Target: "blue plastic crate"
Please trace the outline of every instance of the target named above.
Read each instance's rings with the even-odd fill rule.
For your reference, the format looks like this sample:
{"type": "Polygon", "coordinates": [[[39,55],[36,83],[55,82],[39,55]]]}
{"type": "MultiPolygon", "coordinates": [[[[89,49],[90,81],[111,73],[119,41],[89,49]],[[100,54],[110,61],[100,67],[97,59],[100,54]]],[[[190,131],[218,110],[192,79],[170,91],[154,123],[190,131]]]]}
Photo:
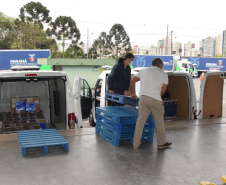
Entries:
{"type": "Polygon", "coordinates": [[[154,134],[154,128],[146,128],[148,127],[144,128],[143,132],[142,137],[153,136],[154,134]]]}
{"type": "Polygon", "coordinates": [[[97,125],[96,124],[96,128],[95,129],[97,134],[101,136],[102,137],[104,137],[104,129],[97,125]]]}
{"type": "Polygon", "coordinates": [[[37,130],[21,131],[17,132],[17,136],[19,143],[21,149],[22,155],[26,155],[26,150],[27,148],[42,147],[44,153],[48,153],[48,147],[51,146],[61,145],[64,149],[65,151],[69,151],[69,145],[68,143],[60,133],[55,129],[47,129],[43,130],[37,130]]]}
{"type": "Polygon", "coordinates": [[[105,97],[105,99],[113,101],[119,103],[124,104],[128,104],[138,106],[139,100],[138,98],[132,98],[131,96],[127,96],[116,94],[112,94],[108,92],[106,92],[105,97]]]}
{"type": "Polygon", "coordinates": [[[129,96],[125,96],[125,104],[128,104],[138,106],[139,102],[139,99],[137,98],[133,98],[129,96]]]}
{"type": "Polygon", "coordinates": [[[175,116],[177,112],[177,100],[165,100],[164,103],[164,108],[165,112],[164,114],[164,118],[171,118],[175,116]]]}
{"type": "Polygon", "coordinates": [[[116,146],[119,146],[120,142],[120,140],[113,138],[109,135],[107,134],[105,134],[103,138],[109,142],[116,146]]]}
{"type": "Polygon", "coordinates": [[[100,122],[97,121],[96,124],[97,122],[96,128],[100,131],[101,131],[105,134],[106,134],[115,139],[121,140],[130,139],[132,136],[133,138],[134,132],[134,127],[129,127],[129,125],[127,125],[128,129],[124,128],[124,131],[113,130],[115,129],[113,128],[111,128],[105,125],[104,123],[100,122]]]}
{"type": "MultiPolygon", "coordinates": [[[[107,107],[97,107],[96,110],[96,114],[101,116],[107,119],[108,120],[118,124],[122,124],[127,123],[127,124],[132,123],[136,123],[138,115],[138,109],[134,108],[136,107],[126,106],[111,106],[107,107]]],[[[153,117],[151,113],[147,120],[147,122],[153,122],[153,117]]]]}
{"type": "Polygon", "coordinates": [[[96,110],[96,114],[104,117],[110,121],[114,121],[112,122],[120,124],[127,123],[136,123],[137,117],[137,115],[133,113],[130,109],[134,107],[124,106],[111,106],[109,107],[97,107],[96,110]]]}
{"type": "MultiPolygon", "coordinates": [[[[135,128],[135,124],[131,125],[124,125],[127,126],[133,126],[128,129],[127,131],[125,127],[125,131],[120,132],[115,130],[114,129],[107,126],[103,123],[98,121],[96,123],[96,133],[106,140],[110,142],[116,146],[119,146],[120,141],[123,140],[132,140],[134,136],[135,128]]],[[[151,140],[148,142],[153,142],[154,129],[154,125],[152,125],[146,124],[143,131],[142,138],[144,138],[146,140],[151,140]]]]}
{"type": "Polygon", "coordinates": [[[105,99],[109,100],[123,104],[125,104],[125,96],[117,94],[114,94],[106,92],[105,97],[105,99]]]}
{"type": "Polygon", "coordinates": [[[153,136],[155,135],[151,135],[149,136],[142,136],[142,139],[151,143],[153,143],[153,136]]]}
{"type": "Polygon", "coordinates": [[[135,126],[136,123],[129,123],[117,124],[112,121],[109,120],[98,114],[97,115],[96,119],[98,123],[99,122],[100,122],[105,125],[105,126],[110,128],[116,131],[120,131],[118,132],[124,131],[133,130],[135,126]]]}

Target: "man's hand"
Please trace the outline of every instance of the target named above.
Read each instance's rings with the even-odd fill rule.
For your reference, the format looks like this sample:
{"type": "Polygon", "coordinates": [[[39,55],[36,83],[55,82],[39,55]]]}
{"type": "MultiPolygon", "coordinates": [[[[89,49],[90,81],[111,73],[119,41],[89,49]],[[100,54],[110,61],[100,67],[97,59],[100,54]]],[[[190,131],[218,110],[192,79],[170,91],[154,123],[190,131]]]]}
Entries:
{"type": "Polygon", "coordinates": [[[128,96],[128,91],[126,89],[124,92],[125,97],[126,96],[128,96]]]}
{"type": "Polygon", "coordinates": [[[131,94],[131,97],[134,98],[138,98],[136,94],[131,94]]]}
{"type": "Polygon", "coordinates": [[[109,93],[114,94],[116,93],[112,90],[109,90],[109,93]]]}

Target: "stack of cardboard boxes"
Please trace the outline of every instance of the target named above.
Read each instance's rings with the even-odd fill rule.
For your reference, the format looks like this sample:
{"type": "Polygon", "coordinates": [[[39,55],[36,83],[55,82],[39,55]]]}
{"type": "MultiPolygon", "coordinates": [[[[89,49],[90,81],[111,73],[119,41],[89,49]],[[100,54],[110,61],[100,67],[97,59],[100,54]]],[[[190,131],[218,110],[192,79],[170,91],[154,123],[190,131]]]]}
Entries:
{"type": "Polygon", "coordinates": [[[11,112],[0,112],[0,132],[7,133],[15,132],[23,130],[26,130],[41,129],[40,124],[41,123],[45,123],[45,119],[40,108],[40,101],[39,97],[35,96],[33,97],[22,97],[16,98],[18,97],[12,97],[10,101],[11,112]]]}

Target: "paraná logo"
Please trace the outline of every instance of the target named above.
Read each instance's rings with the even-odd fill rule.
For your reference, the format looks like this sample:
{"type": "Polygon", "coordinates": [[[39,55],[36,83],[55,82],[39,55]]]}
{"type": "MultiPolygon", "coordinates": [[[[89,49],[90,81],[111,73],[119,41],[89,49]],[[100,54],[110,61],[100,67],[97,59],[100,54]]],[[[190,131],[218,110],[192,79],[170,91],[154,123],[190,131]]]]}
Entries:
{"type": "Polygon", "coordinates": [[[35,58],[34,59],[35,54],[31,55],[33,54],[29,54],[30,57],[29,58],[30,62],[34,62],[35,58]]]}
{"type": "Polygon", "coordinates": [[[224,60],[218,60],[218,65],[222,65],[224,63],[222,61],[224,60]]]}

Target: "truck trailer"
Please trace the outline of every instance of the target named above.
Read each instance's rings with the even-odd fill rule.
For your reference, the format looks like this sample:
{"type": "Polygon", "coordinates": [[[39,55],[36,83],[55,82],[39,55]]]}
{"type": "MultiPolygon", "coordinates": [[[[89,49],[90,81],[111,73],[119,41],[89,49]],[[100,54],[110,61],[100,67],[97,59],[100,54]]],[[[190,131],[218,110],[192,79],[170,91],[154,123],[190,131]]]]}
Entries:
{"type": "Polygon", "coordinates": [[[219,71],[226,72],[226,58],[220,57],[182,57],[182,59],[186,59],[190,61],[192,64],[196,65],[198,73],[198,77],[199,76],[204,72],[219,71]]]}
{"type": "Polygon", "coordinates": [[[139,70],[143,68],[152,66],[152,62],[154,58],[161,58],[163,61],[163,70],[168,71],[179,71],[191,74],[193,77],[197,77],[198,75],[196,67],[196,65],[195,65],[186,59],[177,59],[172,56],[153,55],[135,55],[135,57],[132,68],[136,70],[139,70]]]}

